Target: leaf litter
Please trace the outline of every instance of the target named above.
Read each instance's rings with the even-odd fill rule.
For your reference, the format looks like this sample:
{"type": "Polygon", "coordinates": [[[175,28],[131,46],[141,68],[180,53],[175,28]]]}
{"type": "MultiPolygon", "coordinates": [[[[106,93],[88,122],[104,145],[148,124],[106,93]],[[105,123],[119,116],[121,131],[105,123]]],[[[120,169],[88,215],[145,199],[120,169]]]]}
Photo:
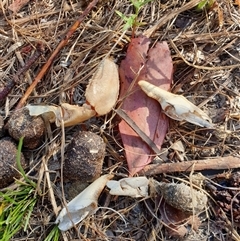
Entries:
{"type": "MultiPolygon", "coordinates": [[[[151,39],[150,50],[146,49],[142,57],[149,59],[149,52],[160,42],[166,41],[169,47],[174,68],[171,90],[172,93],[182,95],[209,115],[217,129],[202,128],[191,124],[169,120],[165,123],[168,129],[162,137],[159,158],[151,158],[157,153],[146,145],[144,155],[149,156],[144,165],[149,161],[153,162],[155,173],[151,172],[155,179],[166,183],[189,182],[188,186],[192,188],[191,177],[186,173],[199,170],[225,168],[226,172],[220,180],[213,171],[204,173],[209,181],[202,186],[202,190],[210,190],[207,205],[207,216],[200,217],[200,227],[196,216],[192,222],[181,212],[164,202],[160,203],[163,195],[159,194],[146,200],[122,196],[110,196],[105,187],[98,200],[99,206],[113,209],[100,209],[93,215],[89,216],[76,226],[79,231],[72,229],[61,235],[61,240],[97,240],[177,240],[181,237],[185,240],[208,240],[214,236],[216,240],[239,240],[239,220],[236,214],[238,206],[234,199],[232,207],[227,199],[238,198],[238,190],[232,191],[237,179],[234,171],[230,172],[232,163],[239,164],[239,107],[237,103],[239,95],[239,25],[237,20],[239,16],[239,8],[235,1],[216,1],[210,10],[196,12],[195,7],[201,1],[193,0],[188,2],[182,1],[152,1],[141,9],[142,22],[147,24],[139,25],[136,29],[136,40],[143,33],[151,39]],[[184,145],[183,161],[172,147],[172,143],[180,142],[184,145]],[[219,188],[224,179],[226,185],[219,188]],[[168,175],[160,170],[168,170],[168,175]],[[199,60],[199,53],[204,57],[199,60]],[[175,225],[168,224],[169,220],[175,225]],[[231,207],[226,208],[225,203],[231,207]],[[176,235],[176,230],[181,230],[176,235]]],[[[96,73],[99,64],[104,57],[111,55],[121,69],[120,61],[126,57],[125,49],[131,41],[132,32],[128,30],[123,35],[122,31],[124,24],[114,10],[128,15],[132,13],[132,9],[127,0],[102,2],[98,4],[55,59],[49,70],[35,88],[35,92],[27,99],[26,104],[35,106],[40,104],[58,107],[63,103],[81,106],[86,103],[85,92],[90,79],[96,73]],[[62,62],[67,63],[63,67],[62,62]]],[[[40,60],[33,64],[22,78],[5,100],[1,100],[1,114],[5,117],[12,113],[19,100],[25,93],[30,81],[34,79],[41,67],[66,31],[88,4],[83,2],[31,1],[14,15],[8,9],[10,2],[2,1],[1,10],[4,17],[1,21],[2,30],[0,34],[1,42],[0,63],[1,89],[7,85],[13,74],[22,68],[23,59],[25,64],[34,51],[25,52],[27,45],[36,46],[39,39],[45,43],[47,47],[40,60]],[[22,43],[17,49],[15,43],[22,43]]],[[[102,116],[94,116],[87,121],[76,126],[65,128],[65,138],[62,137],[62,130],[53,124],[49,125],[41,147],[30,152],[30,176],[39,179],[39,188],[42,194],[52,194],[37,196],[38,200],[29,221],[29,232],[15,234],[15,239],[25,239],[44,240],[55,219],[52,212],[62,207],[65,195],[68,202],[71,198],[61,192],[61,184],[59,180],[61,168],[60,160],[63,143],[69,144],[73,134],[80,129],[92,131],[102,136],[106,143],[107,147],[102,173],[114,172],[116,181],[129,176],[124,147],[117,127],[119,118],[114,111],[102,116]],[[54,207],[54,198],[58,206],[54,207]]],[[[136,81],[134,88],[127,87],[125,96],[119,98],[119,103],[134,94],[141,91],[146,101],[153,101],[140,89],[136,81]]],[[[132,80],[140,80],[139,76],[147,69],[146,63],[131,70],[132,80]]],[[[140,78],[158,86],[145,76],[140,78]]],[[[161,111],[160,105],[155,101],[157,109],[161,111]]],[[[70,183],[73,189],[78,189],[75,184],[70,183]]],[[[14,189],[16,184],[8,187],[14,189]]],[[[135,60],[139,61],[139,54],[135,60]]]]}
{"type": "MultiPolygon", "coordinates": [[[[167,44],[165,43],[157,43],[153,48],[149,49],[150,39],[143,36],[137,38],[131,39],[125,59],[121,62],[120,69],[121,88],[120,93],[120,99],[122,99],[121,107],[144,133],[154,142],[159,149],[161,149],[161,145],[164,139],[168,126],[168,120],[155,101],[146,97],[143,92],[139,89],[137,84],[140,79],[147,78],[149,82],[150,82],[168,90],[172,80],[172,62],[167,44]]],[[[152,157],[148,155],[153,154],[148,146],[131,128],[123,119],[119,125],[119,129],[125,150],[130,174],[133,175],[142,169],[146,164],[151,163],[152,157]]]]}

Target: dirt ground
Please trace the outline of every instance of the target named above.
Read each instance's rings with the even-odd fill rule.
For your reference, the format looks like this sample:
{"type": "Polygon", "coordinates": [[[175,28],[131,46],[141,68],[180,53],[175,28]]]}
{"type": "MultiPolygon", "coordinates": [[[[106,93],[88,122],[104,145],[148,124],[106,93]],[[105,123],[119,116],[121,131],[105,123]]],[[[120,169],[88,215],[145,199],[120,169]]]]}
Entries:
{"type": "MultiPolygon", "coordinates": [[[[216,160],[211,170],[202,169],[202,173],[207,179],[202,188],[208,196],[208,202],[204,212],[194,221],[172,225],[172,221],[167,221],[160,195],[144,199],[109,195],[106,187],[99,198],[99,205],[110,209],[101,209],[95,214],[88,217],[75,228],[61,234],[59,240],[186,240],[217,240],[240,240],[240,174],[239,170],[240,156],[240,91],[240,3],[236,0],[215,0],[210,8],[197,11],[195,7],[200,1],[153,0],[145,5],[139,13],[138,20],[141,24],[135,30],[135,36],[146,35],[151,38],[152,43],[166,41],[170,49],[174,68],[171,92],[182,95],[206,112],[212,120],[217,129],[200,128],[188,123],[171,120],[168,131],[162,146],[163,154],[159,157],[166,163],[178,163],[193,161],[216,160]],[[237,161],[235,167],[217,170],[219,157],[226,163],[237,161]],[[187,232],[182,235],[172,230],[184,226],[187,232]]],[[[54,60],[24,105],[29,104],[59,105],[64,102],[82,106],[85,100],[84,94],[88,83],[99,63],[108,53],[119,66],[125,57],[128,44],[133,36],[131,27],[124,33],[124,21],[115,13],[116,9],[128,17],[135,12],[132,3],[126,0],[99,1],[86,17],[54,60]]],[[[1,1],[0,16],[0,74],[1,98],[6,86],[10,86],[17,73],[31,57],[40,52],[35,62],[31,63],[27,71],[20,75],[7,97],[1,99],[0,113],[6,123],[27,89],[71,26],[79,17],[90,1],[74,0],[65,1],[49,0],[40,1],[36,0],[27,2],[15,13],[10,10],[12,1],[1,1]]],[[[40,147],[33,150],[22,149],[28,162],[27,170],[33,181],[42,178],[42,191],[45,195],[40,196],[30,218],[28,228],[17,233],[11,240],[44,240],[54,225],[56,208],[61,206],[61,154],[63,139],[63,129],[50,125],[40,147]],[[53,190],[50,194],[46,173],[42,165],[43,159],[50,175],[53,190]]],[[[65,146],[69,144],[75,132],[79,130],[88,130],[102,136],[107,145],[102,174],[112,172],[119,178],[128,176],[128,169],[121,137],[117,126],[121,117],[112,118],[114,112],[94,118],[75,126],[64,128],[65,146]]],[[[176,183],[182,180],[189,181],[191,173],[175,171],[167,173],[148,174],[156,180],[176,183]]],[[[68,183],[64,183],[67,202],[76,196],[86,183],[68,183]]]]}

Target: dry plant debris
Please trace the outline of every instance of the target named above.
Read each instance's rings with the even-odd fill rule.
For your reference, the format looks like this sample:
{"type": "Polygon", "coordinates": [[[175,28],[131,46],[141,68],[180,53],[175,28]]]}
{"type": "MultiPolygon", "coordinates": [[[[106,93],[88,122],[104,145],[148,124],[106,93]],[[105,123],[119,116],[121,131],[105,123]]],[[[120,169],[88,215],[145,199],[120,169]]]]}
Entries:
{"type": "Polygon", "coordinates": [[[28,0],[16,0],[10,5],[9,5],[8,9],[9,9],[15,13],[16,15],[17,11],[18,13],[20,9],[30,1],[28,0]]]}
{"type": "MultiPolygon", "coordinates": [[[[126,58],[121,62],[120,69],[121,89],[120,93],[121,107],[136,125],[154,142],[158,149],[160,149],[168,127],[168,120],[155,101],[147,97],[139,88],[137,84],[139,80],[147,78],[149,82],[167,90],[169,90],[172,79],[172,61],[168,47],[167,42],[158,43],[152,48],[150,48],[151,40],[143,36],[136,38],[132,38],[127,51],[126,58]]],[[[130,175],[134,175],[146,165],[152,161],[152,151],[149,147],[129,125],[124,119],[119,124],[119,129],[124,147],[130,175]]]]}
{"type": "MultiPolygon", "coordinates": [[[[41,147],[30,151],[27,147],[22,150],[29,165],[25,170],[33,181],[38,180],[38,186],[35,196],[37,201],[29,218],[29,224],[25,231],[21,231],[14,235],[13,240],[44,240],[53,226],[57,211],[66,204],[62,190],[65,183],[64,178],[60,175],[64,160],[64,153],[76,132],[85,130],[90,131],[102,137],[106,145],[106,153],[102,168],[102,174],[114,173],[117,180],[129,177],[129,168],[132,175],[143,169],[142,175],[152,175],[158,182],[171,183],[191,182],[191,173],[189,178],[182,175],[199,170],[204,172],[213,186],[205,183],[201,188],[210,194],[207,204],[207,215],[202,218],[182,212],[169,205],[160,194],[145,199],[122,196],[116,197],[109,195],[109,188],[104,188],[95,205],[111,209],[100,209],[93,215],[88,216],[73,228],[61,234],[60,240],[185,240],[239,240],[239,188],[232,180],[236,179],[235,169],[239,168],[240,150],[239,131],[240,133],[239,117],[240,109],[239,100],[240,79],[239,58],[240,30],[239,26],[240,12],[238,1],[218,0],[208,9],[197,11],[195,7],[203,0],[179,1],[162,1],[153,0],[142,7],[137,18],[139,25],[124,31],[124,23],[115,12],[117,10],[129,18],[135,11],[129,0],[117,1],[101,1],[86,14],[87,1],[30,1],[13,13],[9,8],[11,4],[19,1],[2,1],[0,9],[1,18],[0,23],[0,113],[6,124],[16,107],[27,105],[35,106],[39,105],[58,107],[64,103],[81,108],[86,102],[86,90],[90,80],[99,69],[99,63],[110,56],[119,67],[121,79],[133,81],[131,85],[126,85],[123,89],[114,111],[102,116],[96,115],[94,108],[90,107],[92,118],[73,127],[61,128],[54,124],[46,124],[46,130],[41,147]],[[165,89],[174,94],[183,96],[209,116],[215,128],[199,127],[186,122],[182,123],[167,118],[156,101],[146,96],[137,83],[141,78],[158,87],[158,83],[151,82],[151,76],[157,79],[168,79],[165,89]],[[137,117],[132,124],[140,127],[137,134],[128,126],[131,121],[131,111],[127,110],[134,103],[143,101],[141,108],[153,103],[156,108],[144,114],[144,121],[137,117]],[[117,128],[119,123],[126,120],[118,114],[120,110],[128,112],[130,122],[126,123],[126,134],[117,128]],[[149,121],[154,124],[151,136],[141,125],[149,121]],[[127,152],[131,153],[132,159],[138,155],[136,162],[127,166],[127,152]],[[214,172],[222,173],[221,168],[230,172],[221,179],[214,172]],[[149,137],[146,145],[146,138],[139,138],[140,131],[149,137]],[[167,50],[165,56],[161,56],[160,46],[167,50]],[[140,45],[144,48],[136,51],[134,56],[133,48],[140,45]],[[128,146],[123,134],[132,139],[128,146]],[[38,44],[44,46],[44,51],[38,51],[38,44]],[[148,75],[145,71],[149,66],[153,71],[148,75]],[[157,77],[162,67],[164,77],[157,77]],[[78,17],[85,12],[84,22],[78,17]],[[180,149],[172,144],[181,143],[180,149]],[[130,99],[136,95],[136,102],[130,99]],[[124,59],[131,59],[126,62],[124,67],[124,59]],[[136,147],[140,141],[140,150],[136,147]],[[134,60],[138,62],[136,69],[134,60]],[[148,162],[149,166],[144,168],[148,162]]],[[[5,183],[7,188],[12,188],[11,183],[5,183]]],[[[0,198],[0,204],[3,197],[3,189],[0,198]]],[[[14,191],[19,189],[16,182],[14,191]]],[[[100,104],[96,100],[94,105],[100,104]]],[[[4,135],[9,135],[5,130],[4,135]]]]}
{"type": "Polygon", "coordinates": [[[0,114],[0,137],[3,137],[4,133],[4,120],[2,116],[0,114]]]}
{"type": "Polygon", "coordinates": [[[240,172],[236,172],[234,173],[222,175],[219,175],[214,178],[210,184],[209,181],[207,187],[210,191],[210,192],[214,199],[219,205],[220,206],[215,207],[216,211],[218,211],[221,217],[221,213],[220,209],[221,209],[226,213],[230,220],[231,220],[238,225],[240,222],[240,205],[239,201],[240,197],[240,172]]]}

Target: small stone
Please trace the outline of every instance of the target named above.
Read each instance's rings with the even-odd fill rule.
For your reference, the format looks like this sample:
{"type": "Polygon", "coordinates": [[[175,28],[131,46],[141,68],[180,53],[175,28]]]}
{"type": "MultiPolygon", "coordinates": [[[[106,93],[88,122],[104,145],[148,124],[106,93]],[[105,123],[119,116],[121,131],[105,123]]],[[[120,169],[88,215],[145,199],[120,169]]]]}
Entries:
{"type": "Polygon", "coordinates": [[[98,178],[102,171],[103,160],[105,156],[105,151],[106,145],[101,137],[91,132],[85,131],[81,131],[76,134],[67,148],[65,158],[64,165],[63,169],[64,177],[69,180],[80,180],[84,182],[90,182],[98,178]]]}
{"type": "MultiPolygon", "coordinates": [[[[19,178],[20,176],[19,172],[16,170],[17,168],[16,158],[17,154],[17,146],[12,138],[8,137],[6,137],[0,140],[0,188],[2,188],[6,187],[15,180],[13,179],[15,178],[19,178]]],[[[22,153],[21,156],[21,164],[24,169],[25,163],[25,159],[22,153]]]]}
{"type": "Polygon", "coordinates": [[[8,122],[8,129],[9,133],[14,139],[18,141],[22,137],[24,137],[23,144],[23,146],[28,148],[30,149],[34,149],[40,145],[43,136],[45,131],[45,124],[43,119],[39,116],[31,116],[29,115],[29,111],[25,108],[23,108],[13,113],[8,122]]]}

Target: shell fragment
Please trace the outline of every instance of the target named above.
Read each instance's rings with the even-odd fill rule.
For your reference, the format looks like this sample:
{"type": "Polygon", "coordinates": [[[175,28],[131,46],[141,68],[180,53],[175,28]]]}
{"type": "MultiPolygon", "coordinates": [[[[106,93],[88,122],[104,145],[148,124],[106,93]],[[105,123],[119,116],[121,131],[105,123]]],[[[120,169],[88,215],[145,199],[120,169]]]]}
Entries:
{"type": "Polygon", "coordinates": [[[142,80],[138,82],[138,83],[141,88],[148,96],[157,100],[160,104],[165,114],[171,118],[175,120],[181,121],[185,120],[191,123],[202,127],[213,128],[213,125],[209,116],[199,108],[186,99],[184,96],[173,94],[156,86],[149,83],[146,81],[142,80]]]}

